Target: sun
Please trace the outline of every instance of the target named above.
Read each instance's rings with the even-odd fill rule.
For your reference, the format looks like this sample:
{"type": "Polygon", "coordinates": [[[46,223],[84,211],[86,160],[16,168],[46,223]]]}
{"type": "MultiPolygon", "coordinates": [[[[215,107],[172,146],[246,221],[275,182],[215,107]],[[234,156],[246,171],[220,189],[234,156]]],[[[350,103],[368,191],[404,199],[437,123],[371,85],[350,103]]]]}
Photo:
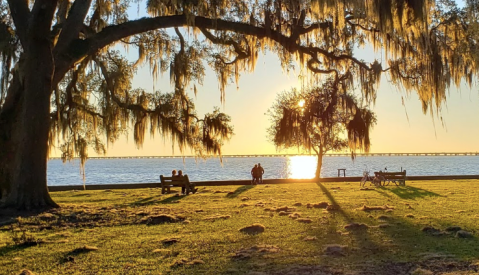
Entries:
{"type": "Polygon", "coordinates": [[[302,108],[302,106],[303,108],[305,104],[305,100],[303,99],[299,101],[298,106],[302,108]]]}
{"type": "Polygon", "coordinates": [[[288,158],[288,178],[299,179],[303,179],[314,178],[316,169],[316,165],[317,159],[313,156],[293,156],[288,158]]]}

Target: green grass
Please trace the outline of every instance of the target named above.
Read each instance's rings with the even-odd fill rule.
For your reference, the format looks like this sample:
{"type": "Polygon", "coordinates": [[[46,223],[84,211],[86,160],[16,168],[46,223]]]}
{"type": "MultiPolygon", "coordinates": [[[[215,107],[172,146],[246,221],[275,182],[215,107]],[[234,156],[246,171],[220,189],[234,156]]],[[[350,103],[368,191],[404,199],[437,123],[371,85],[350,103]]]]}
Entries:
{"type": "Polygon", "coordinates": [[[19,218],[17,222],[0,228],[0,274],[17,274],[25,268],[39,274],[246,274],[253,271],[275,274],[343,273],[362,274],[391,274],[391,267],[407,270],[418,268],[435,271],[473,272],[479,259],[479,189],[479,181],[473,180],[408,182],[406,187],[389,186],[365,191],[359,189],[359,183],[310,183],[246,186],[200,187],[199,193],[187,196],[162,195],[159,189],[53,192],[52,196],[62,207],[42,214],[19,218]],[[450,226],[458,226],[474,234],[474,238],[457,238],[452,234],[434,236],[421,231],[427,225],[443,230],[450,226]],[[301,218],[311,219],[312,223],[303,223],[269,209],[284,206],[295,207],[301,218]],[[142,224],[142,219],[161,214],[167,214],[178,218],[178,222],[153,225],[142,224]],[[265,232],[254,235],[243,234],[239,229],[254,223],[264,224],[265,232]],[[345,245],[344,256],[327,255],[324,251],[326,245],[345,245]],[[339,209],[329,211],[319,208],[308,208],[306,204],[321,202],[337,205],[339,209]],[[392,211],[381,210],[367,212],[359,210],[363,205],[394,207],[392,211]],[[362,230],[346,230],[345,226],[353,222],[367,224],[369,228],[362,230]],[[177,244],[165,245],[162,241],[169,238],[178,238],[177,244]],[[97,250],[82,249],[86,246],[94,246],[97,250]],[[379,228],[379,224],[388,224],[389,227],[379,228]],[[304,237],[317,237],[305,242],[304,237]],[[38,241],[35,246],[25,241],[38,241]],[[303,206],[292,206],[300,202],[303,206]],[[224,216],[214,220],[213,216],[224,216]],[[452,262],[445,267],[444,262],[452,262]]]}

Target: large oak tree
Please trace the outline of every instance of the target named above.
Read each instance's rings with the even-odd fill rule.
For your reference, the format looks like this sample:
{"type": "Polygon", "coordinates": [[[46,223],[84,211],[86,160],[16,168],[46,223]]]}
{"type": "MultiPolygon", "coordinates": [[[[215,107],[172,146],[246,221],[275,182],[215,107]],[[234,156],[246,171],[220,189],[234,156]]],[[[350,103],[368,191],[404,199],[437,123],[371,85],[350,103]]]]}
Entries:
{"type": "Polygon", "coordinates": [[[222,141],[232,136],[228,117],[217,110],[203,117],[197,117],[192,103],[185,92],[186,88],[200,86],[205,72],[204,65],[208,63],[217,75],[222,95],[227,84],[244,72],[253,70],[258,53],[266,50],[278,54],[284,68],[289,69],[294,60],[312,74],[333,76],[337,81],[357,83],[364,100],[375,100],[375,90],[382,73],[387,73],[393,82],[419,94],[425,110],[431,106],[439,108],[451,83],[458,85],[463,79],[470,83],[477,70],[474,1],[467,1],[466,7],[460,11],[451,1],[415,0],[254,0],[151,0],[144,2],[150,16],[133,20],[128,18],[127,7],[138,5],[134,0],[0,0],[0,60],[2,68],[0,78],[0,183],[6,205],[21,208],[27,208],[56,205],[49,197],[46,180],[46,168],[49,148],[59,143],[66,158],[81,156],[83,160],[89,147],[103,152],[105,142],[113,142],[132,125],[136,144],[141,144],[146,131],[171,138],[183,148],[191,147],[198,154],[220,154],[222,141]],[[153,74],[169,71],[174,91],[168,94],[135,90],[130,83],[136,67],[145,63],[149,65],[153,74]],[[383,52],[382,62],[365,62],[355,56],[354,49],[366,43],[383,52]],[[139,60],[130,64],[114,45],[137,47],[139,60]]]}

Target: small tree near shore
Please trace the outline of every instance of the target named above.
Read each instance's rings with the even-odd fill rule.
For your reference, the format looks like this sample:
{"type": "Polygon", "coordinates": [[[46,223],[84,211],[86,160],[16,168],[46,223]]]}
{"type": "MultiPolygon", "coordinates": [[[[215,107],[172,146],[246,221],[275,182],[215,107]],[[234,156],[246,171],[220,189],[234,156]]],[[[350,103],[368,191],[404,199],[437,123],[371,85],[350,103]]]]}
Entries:
{"type": "Polygon", "coordinates": [[[345,87],[340,85],[331,77],[320,87],[314,87],[301,91],[294,89],[282,93],[278,95],[273,105],[268,111],[272,124],[268,130],[269,138],[275,145],[277,149],[286,149],[294,147],[300,148],[310,153],[313,151],[317,157],[317,166],[315,176],[319,180],[322,164],[322,157],[328,152],[340,151],[347,148],[351,149],[351,155],[354,159],[356,150],[370,151],[370,131],[376,122],[375,114],[369,109],[360,105],[354,96],[346,91],[345,87]]]}

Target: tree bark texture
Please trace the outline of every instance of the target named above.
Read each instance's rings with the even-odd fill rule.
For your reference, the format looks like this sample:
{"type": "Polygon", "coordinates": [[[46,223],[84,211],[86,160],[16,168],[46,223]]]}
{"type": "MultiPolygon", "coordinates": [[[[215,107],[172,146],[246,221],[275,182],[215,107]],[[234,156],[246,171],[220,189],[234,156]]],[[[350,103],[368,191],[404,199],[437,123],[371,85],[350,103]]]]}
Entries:
{"type": "Polygon", "coordinates": [[[22,56],[23,60],[19,64],[14,74],[14,78],[9,88],[9,97],[0,115],[0,129],[1,133],[0,150],[5,153],[0,154],[0,172],[3,173],[1,182],[7,189],[6,196],[2,200],[4,206],[30,210],[41,208],[57,206],[50,197],[47,186],[47,172],[48,140],[50,125],[50,99],[52,91],[52,80],[54,72],[54,64],[49,33],[49,26],[46,22],[50,23],[56,1],[51,1],[33,8],[26,41],[22,42],[24,50],[22,56]]]}

